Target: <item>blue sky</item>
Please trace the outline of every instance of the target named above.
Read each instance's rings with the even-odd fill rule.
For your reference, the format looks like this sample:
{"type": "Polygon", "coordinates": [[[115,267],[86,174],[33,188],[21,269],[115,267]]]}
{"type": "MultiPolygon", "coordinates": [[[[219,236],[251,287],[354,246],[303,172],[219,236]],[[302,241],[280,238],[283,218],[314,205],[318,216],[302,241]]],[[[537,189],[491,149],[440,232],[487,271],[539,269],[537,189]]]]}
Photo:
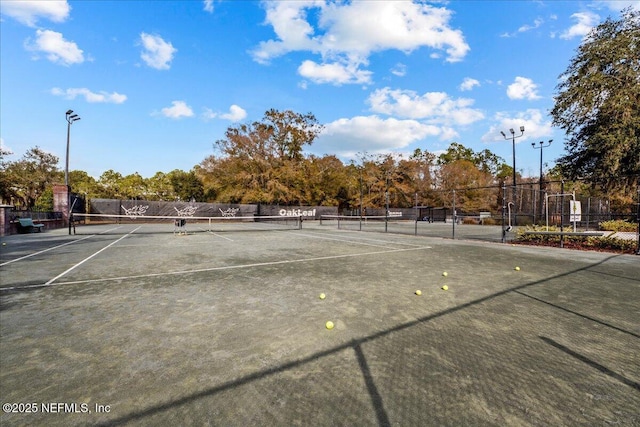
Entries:
{"type": "Polygon", "coordinates": [[[7,159],[16,160],[35,145],[60,157],[60,168],[64,167],[67,130],[65,112],[72,108],[81,118],[71,129],[70,170],[81,169],[97,178],[109,168],[126,175],[137,172],[146,177],[176,169],[189,170],[214,152],[214,145],[231,125],[261,120],[269,108],[314,114],[325,127],[323,133],[305,152],[318,155],[335,154],[345,162],[361,157],[362,153],[411,153],[417,148],[439,153],[455,141],[478,151],[488,149],[512,163],[512,143],[499,133],[525,126],[524,135],[516,140],[516,168],[526,176],[538,176],[541,151],[532,149],[531,142],[554,140],[543,152],[549,167],[564,151],[564,133],[552,127],[549,113],[558,80],[589,30],[610,16],[616,18],[625,6],[639,7],[635,1],[322,1],[244,1],[240,0],[108,1],[0,0],[0,135],[2,147],[15,153],[7,159]]]}

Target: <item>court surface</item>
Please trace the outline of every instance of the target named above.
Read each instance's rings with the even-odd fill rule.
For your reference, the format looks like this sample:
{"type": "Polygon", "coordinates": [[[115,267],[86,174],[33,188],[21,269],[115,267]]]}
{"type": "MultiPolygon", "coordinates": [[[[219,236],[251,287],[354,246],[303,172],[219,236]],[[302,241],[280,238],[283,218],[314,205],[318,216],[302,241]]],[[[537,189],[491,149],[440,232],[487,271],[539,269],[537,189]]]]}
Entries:
{"type": "Polygon", "coordinates": [[[184,235],[146,232],[144,226],[125,224],[118,233],[68,235],[66,230],[3,237],[0,252],[0,395],[3,406],[1,426],[145,425],[286,426],[458,426],[640,425],[640,257],[636,256],[345,230],[305,222],[301,230],[208,232],[184,235]],[[331,331],[324,327],[329,319],[336,325],[331,331]]]}

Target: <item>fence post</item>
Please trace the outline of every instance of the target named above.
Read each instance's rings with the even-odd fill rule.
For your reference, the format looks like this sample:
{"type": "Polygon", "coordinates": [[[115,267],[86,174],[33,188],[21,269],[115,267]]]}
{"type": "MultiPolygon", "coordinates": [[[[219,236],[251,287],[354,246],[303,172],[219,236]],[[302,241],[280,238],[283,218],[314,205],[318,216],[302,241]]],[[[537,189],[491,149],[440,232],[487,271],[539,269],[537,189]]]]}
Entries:
{"type": "Polygon", "coordinates": [[[564,180],[561,180],[561,205],[560,226],[560,232],[561,230],[560,239],[560,247],[563,248],[564,240],[563,228],[564,218],[564,180]]]}
{"type": "Polygon", "coordinates": [[[637,223],[637,246],[636,255],[640,255],[640,185],[638,185],[637,192],[637,219],[636,217],[637,223]]]}
{"type": "Polygon", "coordinates": [[[453,222],[452,229],[452,239],[456,240],[455,239],[455,233],[456,215],[456,192],[457,191],[453,190],[453,201],[452,224],[453,222]]]}
{"type": "Polygon", "coordinates": [[[505,207],[506,193],[506,187],[504,184],[502,187],[503,194],[502,195],[502,240],[501,238],[502,243],[506,243],[506,238],[505,219],[505,213],[506,205],[505,207]]]}

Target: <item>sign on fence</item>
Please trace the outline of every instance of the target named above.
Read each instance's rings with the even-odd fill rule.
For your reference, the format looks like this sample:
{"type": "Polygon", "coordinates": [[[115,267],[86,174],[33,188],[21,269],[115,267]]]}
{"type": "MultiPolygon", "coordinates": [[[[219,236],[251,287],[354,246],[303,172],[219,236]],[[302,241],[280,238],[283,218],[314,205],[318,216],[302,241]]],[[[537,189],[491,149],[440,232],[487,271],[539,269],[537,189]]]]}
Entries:
{"type": "Polygon", "coordinates": [[[570,222],[581,222],[581,202],[579,201],[570,200],[570,222]]]}

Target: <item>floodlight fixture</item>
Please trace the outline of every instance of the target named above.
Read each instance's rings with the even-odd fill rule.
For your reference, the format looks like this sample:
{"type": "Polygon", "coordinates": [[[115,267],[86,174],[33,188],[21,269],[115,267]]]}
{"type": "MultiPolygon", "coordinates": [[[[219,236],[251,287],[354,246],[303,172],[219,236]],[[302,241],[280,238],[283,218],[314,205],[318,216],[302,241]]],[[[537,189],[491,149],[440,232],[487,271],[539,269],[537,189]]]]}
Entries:
{"type": "MultiPolygon", "coordinates": [[[[515,143],[515,139],[523,136],[524,132],[524,126],[520,126],[521,135],[516,135],[514,129],[510,127],[509,131],[511,135],[511,138],[508,138],[503,131],[500,132],[505,140],[512,139],[513,161],[513,176],[512,180],[513,190],[512,194],[514,207],[516,204],[516,162],[515,143]]],[[[516,218],[514,215],[514,221],[513,225],[517,225],[516,222],[516,218]]]]}

